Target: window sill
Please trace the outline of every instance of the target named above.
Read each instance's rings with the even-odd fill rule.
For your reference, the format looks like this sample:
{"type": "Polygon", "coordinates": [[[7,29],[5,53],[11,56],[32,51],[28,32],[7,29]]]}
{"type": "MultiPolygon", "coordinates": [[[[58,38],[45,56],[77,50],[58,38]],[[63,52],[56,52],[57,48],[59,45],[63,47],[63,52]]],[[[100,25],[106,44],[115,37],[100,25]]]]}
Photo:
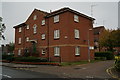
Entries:
{"type": "Polygon", "coordinates": [[[54,38],[54,40],[59,40],[61,38],[54,38]]]}
{"type": "Polygon", "coordinates": [[[81,55],[77,54],[75,56],[77,57],[81,55]]]}

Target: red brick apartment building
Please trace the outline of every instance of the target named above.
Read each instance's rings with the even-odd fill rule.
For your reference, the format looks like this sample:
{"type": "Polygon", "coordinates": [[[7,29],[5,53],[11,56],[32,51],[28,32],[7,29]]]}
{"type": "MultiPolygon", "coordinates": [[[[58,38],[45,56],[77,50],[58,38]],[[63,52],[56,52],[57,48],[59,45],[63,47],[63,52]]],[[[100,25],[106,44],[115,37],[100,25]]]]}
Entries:
{"type": "Polygon", "coordinates": [[[101,47],[100,49],[99,42],[99,38],[101,34],[105,29],[105,27],[103,26],[97,26],[99,27],[95,27],[93,28],[94,34],[94,42],[95,48],[95,52],[100,52],[101,50],[102,49],[102,51],[104,51],[105,47],[103,50],[101,47]]]}
{"type": "Polygon", "coordinates": [[[94,41],[93,28],[93,24],[94,18],[92,18],[88,16],[78,12],[69,8],[63,8],[56,11],[49,13],[40,10],[34,9],[34,10],[27,20],[23,23],[16,26],[14,26],[15,30],[15,56],[24,56],[25,52],[29,52],[32,56],[32,51],[29,51],[34,48],[31,46],[36,46],[37,54],[36,56],[41,57],[48,58],[50,62],[51,61],[55,61],[68,62],[84,60],[88,60],[89,56],[90,56],[90,60],[91,59],[94,59],[94,41]],[[88,49],[89,45],[91,47],[88,49]],[[90,53],[90,55],[89,55],[88,53],[90,53]]]}

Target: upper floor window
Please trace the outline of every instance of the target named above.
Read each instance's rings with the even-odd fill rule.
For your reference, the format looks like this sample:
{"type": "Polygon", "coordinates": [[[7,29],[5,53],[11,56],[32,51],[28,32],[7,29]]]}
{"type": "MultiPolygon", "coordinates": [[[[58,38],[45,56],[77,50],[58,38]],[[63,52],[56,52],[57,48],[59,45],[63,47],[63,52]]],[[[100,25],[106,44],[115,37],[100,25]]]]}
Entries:
{"type": "Polygon", "coordinates": [[[41,38],[42,36],[42,39],[45,39],[45,34],[42,34],[41,38]]]}
{"type": "Polygon", "coordinates": [[[26,41],[28,42],[29,41],[29,37],[26,37],[26,41]]]}
{"type": "Polygon", "coordinates": [[[34,15],[33,20],[36,20],[37,19],[37,15],[34,15]]]}
{"type": "Polygon", "coordinates": [[[55,16],[54,17],[54,23],[59,22],[59,15],[55,16]]]}
{"type": "Polygon", "coordinates": [[[45,25],[45,20],[42,20],[42,24],[40,25],[45,25]]]}
{"type": "Polygon", "coordinates": [[[37,27],[36,23],[33,27],[33,33],[36,34],[37,32],[37,27]]]}
{"type": "Polygon", "coordinates": [[[20,26],[19,28],[19,32],[22,32],[22,28],[20,26]]]}
{"type": "Polygon", "coordinates": [[[29,29],[29,25],[27,25],[26,29],[29,29]]]}
{"type": "Polygon", "coordinates": [[[54,39],[56,39],[60,38],[60,30],[54,30],[54,39]]]}
{"type": "Polygon", "coordinates": [[[79,22],[79,16],[75,15],[74,16],[74,20],[75,22],[79,22]]]}
{"type": "Polygon", "coordinates": [[[80,38],[79,31],[80,30],[76,29],[74,30],[75,36],[75,38],[78,39],[80,38]]]}
{"type": "Polygon", "coordinates": [[[54,47],[54,56],[60,56],[60,47],[54,47]]]}
{"type": "Polygon", "coordinates": [[[78,46],[76,47],[75,48],[75,53],[76,57],[78,55],[80,55],[80,47],[78,46]]]}
{"type": "Polygon", "coordinates": [[[21,38],[19,38],[18,43],[19,44],[21,44],[21,38]]]}

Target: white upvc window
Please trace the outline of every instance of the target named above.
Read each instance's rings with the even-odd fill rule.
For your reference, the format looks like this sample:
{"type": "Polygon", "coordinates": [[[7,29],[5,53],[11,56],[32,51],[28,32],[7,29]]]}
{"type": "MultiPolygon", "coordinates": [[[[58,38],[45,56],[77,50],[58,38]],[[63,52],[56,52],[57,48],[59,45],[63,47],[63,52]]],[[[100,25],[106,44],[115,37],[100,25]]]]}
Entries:
{"type": "Polygon", "coordinates": [[[54,16],[54,23],[59,22],[59,15],[55,15],[57,16],[54,16]]]}
{"type": "Polygon", "coordinates": [[[19,38],[18,43],[19,44],[21,44],[21,38],[19,38]]]}
{"type": "Polygon", "coordinates": [[[40,25],[45,25],[45,20],[42,20],[42,24],[40,25]]]}
{"type": "Polygon", "coordinates": [[[42,34],[41,36],[43,41],[45,38],[45,34],[42,34]]]}
{"type": "Polygon", "coordinates": [[[36,20],[37,19],[37,15],[34,15],[33,20],[36,20]]]}
{"type": "Polygon", "coordinates": [[[28,26],[27,24],[26,29],[29,29],[29,25],[28,26]]]}
{"type": "Polygon", "coordinates": [[[29,42],[29,37],[26,37],[26,42],[29,42]]]}
{"type": "Polygon", "coordinates": [[[60,56],[60,47],[54,47],[54,56],[60,56]]]}
{"type": "Polygon", "coordinates": [[[34,24],[33,29],[33,33],[36,34],[37,32],[37,26],[38,25],[34,24]]]}
{"type": "Polygon", "coordinates": [[[42,49],[42,54],[45,54],[46,53],[45,49],[42,49]]]}
{"type": "Polygon", "coordinates": [[[60,30],[54,30],[54,39],[59,39],[60,37],[60,30]]]}
{"type": "Polygon", "coordinates": [[[80,34],[78,29],[76,29],[74,30],[75,36],[75,38],[78,39],[80,38],[80,34]]]}
{"type": "Polygon", "coordinates": [[[75,48],[75,54],[76,56],[80,55],[80,48],[81,47],[77,46],[75,48]]]}
{"type": "Polygon", "coordinates": [[[74,16],[74,20],[75,22],[79,22],[79,16],[75,15],[74,16]]]}
{"type": "Polygon", "coordinates": [[[20,26],[19,28],[19,32],[22,32],[22,28],[20,26]]]}
{"type": "Polygon", "coordinates": [[[94,47],[93,46],[89,46],[89,49],[94,50],[94,47]]]}
{"type": "Polygon", "coordinates": [[[21,49],[19,49],[18,52],[18,56],[22,55],[21,54],[21,49]]]}

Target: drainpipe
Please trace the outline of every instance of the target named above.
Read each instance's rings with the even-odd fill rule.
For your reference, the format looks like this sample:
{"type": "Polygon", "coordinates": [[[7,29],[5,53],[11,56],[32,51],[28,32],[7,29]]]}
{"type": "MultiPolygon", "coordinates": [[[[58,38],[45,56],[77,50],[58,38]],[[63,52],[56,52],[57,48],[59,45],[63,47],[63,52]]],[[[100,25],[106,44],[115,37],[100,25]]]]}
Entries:
{"type": "Polygon", "coordinates": [[[46,18],[47,22],[47,39],[48,37],[47,41],[48,45],[47,43],[48,48],[48,52],[47,50],[48,56],[48,61],[50,61],[50,57],[49,50],[49,18],[46,18]]]}

